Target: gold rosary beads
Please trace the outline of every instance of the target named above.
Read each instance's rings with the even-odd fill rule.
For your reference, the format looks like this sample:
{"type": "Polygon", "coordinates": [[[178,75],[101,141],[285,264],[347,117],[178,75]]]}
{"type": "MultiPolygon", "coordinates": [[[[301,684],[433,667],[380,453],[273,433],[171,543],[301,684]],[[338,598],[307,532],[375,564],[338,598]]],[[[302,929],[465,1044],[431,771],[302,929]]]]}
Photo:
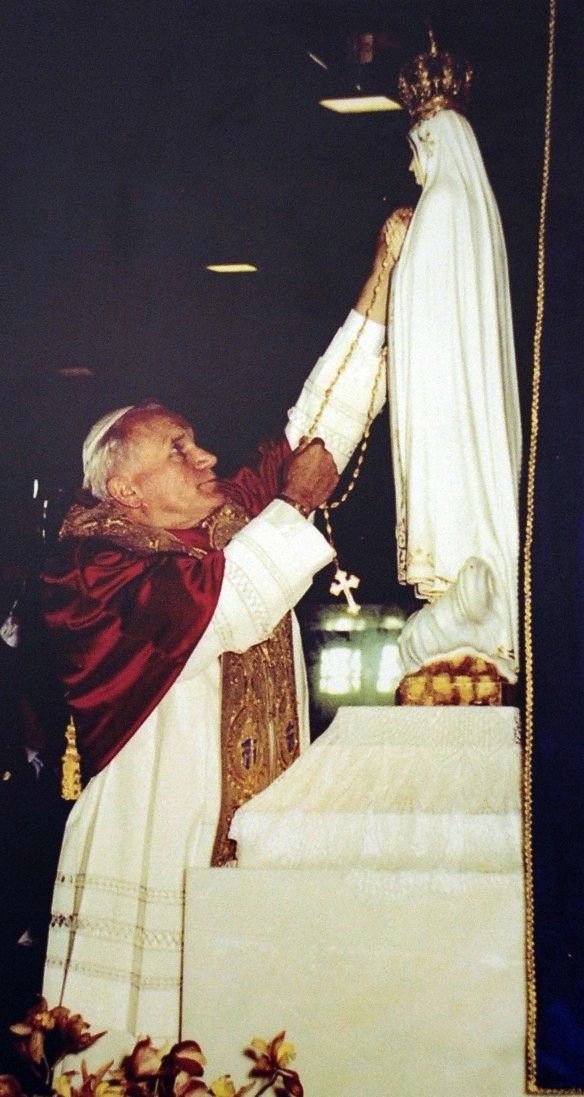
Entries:
{"type": "MultiPolygon", "coordinates": [[[[339,499],[323,504],[318,508],[323,512],[326,534],[334,553],[335,576],[329,590],[335,596],[345,595],[349,613],[356,616],[361,608],[351,592],[359,586],[360,578],[341,569],[333,536],[330,513],[345,503],[354,489],[361,472],[369,440],[378,388],[387,360],[387,348],[383,347],[378,366],[367,411],[366,422],[358,452],[356,463],[346,488],[339,499]]],[[[368,319],[375,304],[391,260],[396,261],[396,257],[391,252],[391,218],[385,225],[386,250],[373,291],[371,300],[363,317],[362,322],[353,340],[325,391],[307,437],[314,439],[319,422],[339,379],[344,372],[358,344],[368,319]]]]}

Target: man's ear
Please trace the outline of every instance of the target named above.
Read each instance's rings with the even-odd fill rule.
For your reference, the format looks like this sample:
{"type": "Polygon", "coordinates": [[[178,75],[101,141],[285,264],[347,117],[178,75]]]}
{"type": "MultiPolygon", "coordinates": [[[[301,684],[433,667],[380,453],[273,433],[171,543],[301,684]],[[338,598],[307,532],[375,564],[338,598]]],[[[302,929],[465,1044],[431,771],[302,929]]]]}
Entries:
{"type": "Polygon", "coordinates": [[[136,490],[124,476],[114,475],[107,481],[107,489],[110,496],[117,502],[123,506],[135,509],[141,506],[141,498],[136,490]]]}

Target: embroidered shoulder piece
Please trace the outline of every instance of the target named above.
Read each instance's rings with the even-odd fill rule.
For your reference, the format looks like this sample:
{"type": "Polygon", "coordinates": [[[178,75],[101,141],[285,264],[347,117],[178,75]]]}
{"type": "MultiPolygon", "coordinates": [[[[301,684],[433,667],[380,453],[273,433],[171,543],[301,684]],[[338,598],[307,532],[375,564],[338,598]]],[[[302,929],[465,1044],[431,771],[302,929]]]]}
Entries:
{"type": "MultiPolygon", "coordinates": [[[[145,526],[133,522],[112,502],[100,501],[93,504],[74,503],[67,513],[59,534],[59,540],[87,538],[99,538],[133,552],[146,555],[162,552],[184,554],[200,558],[207,554],[207,548],[188,545],[173,533],[162,528],[145,526]]],[[[206,531],[211,549],[223,549],[233,536],[250,520],[244,508],[230,500],[217,508],[196,527],[206,531]]]]}
{"type": "Polygon", "coordinates": [[[105,540],[119,547],[144,555],[166,552],[189,555],[200,559],[207,554],[203,547],[185,545],[177,536],[162,528],[143,526],[131,521],[112,503],[101,501],[92,506],[76,503],[68,511],[59,534],[59,540],[97,538],[105,540]]]}
{"type": "Polygon", "coordinates": [[[230,500],[215,510],[199,524],[206,530],[209,538],[210,546],[214,549],[223,549],[237,532],[241,530],[249,521],[249,516],[243,507],[230,500]]]}

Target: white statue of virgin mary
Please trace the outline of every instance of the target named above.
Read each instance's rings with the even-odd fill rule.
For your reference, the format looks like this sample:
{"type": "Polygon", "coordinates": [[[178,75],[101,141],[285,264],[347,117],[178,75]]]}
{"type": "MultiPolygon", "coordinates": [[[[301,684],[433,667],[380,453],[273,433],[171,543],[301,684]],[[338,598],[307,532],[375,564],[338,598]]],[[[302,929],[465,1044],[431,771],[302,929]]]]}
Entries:
{"type": "MultiPolygon", "coordinates": [[[[407,102],[416,120],[408,136],[413,149],[413,169],[423,189],[392,278],[388,326],[390,411],[396,495],[399,581],[412,585],[419,597],[433,603],[449,592],[438,621],[432,604],[408,620],[402,639],[401,655],[408,674],[427,661],[463,650],[485,655],[510,682],[516,679],[518,639],[518,486],[520,471],[521,433],[506,250],[499,213],[473,130],[452,94],[437,94],[425,76],[407,102]],[[460,598],[455,586],[460,576],[460,598]]],[[[452,62],[451,54],[438,54],[434,51],[415,60],[418,64],[429,59],[444,78],[443,57],[452,62]]]]}

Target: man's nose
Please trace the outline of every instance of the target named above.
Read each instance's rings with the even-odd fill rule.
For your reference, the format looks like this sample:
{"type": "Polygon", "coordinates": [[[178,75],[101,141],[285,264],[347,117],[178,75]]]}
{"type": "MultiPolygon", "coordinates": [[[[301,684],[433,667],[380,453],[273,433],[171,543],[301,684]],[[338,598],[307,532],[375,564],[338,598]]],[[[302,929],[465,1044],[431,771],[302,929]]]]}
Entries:
{"type": "Polygon", "coordinates": [[[218,458],[213,454],[195,445],[193,457],[196,467],[202,469],[215,467],[218,458]]]}

